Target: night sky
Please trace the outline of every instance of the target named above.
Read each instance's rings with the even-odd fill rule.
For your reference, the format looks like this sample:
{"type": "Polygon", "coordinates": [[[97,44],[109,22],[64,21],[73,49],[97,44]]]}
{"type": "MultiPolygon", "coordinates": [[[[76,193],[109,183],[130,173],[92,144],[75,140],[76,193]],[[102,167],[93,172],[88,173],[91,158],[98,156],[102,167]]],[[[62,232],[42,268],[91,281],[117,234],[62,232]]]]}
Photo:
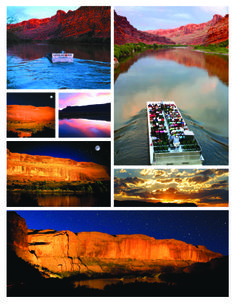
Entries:
{"type": "Polygon", "coordinates": [[[111,234],[144,234],[159,239],[175,239],[196,245],[204,245],[210,250],[220,253],[224,255],[228,255],[228,211],[224,210],[218,211],[164,211],[120,211],[16,211],[20,216],[24,218],[29,229],[42,229],[69,230],[75,233],[80,232],[89,232],[96,231],[111,234]]]}
{"type": "Polygon", "coordinates": [[[7,105],[30,105],[38,107],[43,107],[48,106],[54,108],[55,108],[55,93],[7,93],[7,105]]]}
{"type": "Polygon", "coordinates": [[[94,162],[101,165],[104,165],[110,168],[110,142],[106,141],[87,141],[89,142],[81,141],[55,141],[51,142],[47,141],[20,141],[7,141],[7,148],[12,152],[23,153],[31,155],[40,155],[56,157],[61,158],[68,158],[74,160],[78,162],[94,162]],[[96,150],[96,147],[99,147],[99,150],[96,150]]]}

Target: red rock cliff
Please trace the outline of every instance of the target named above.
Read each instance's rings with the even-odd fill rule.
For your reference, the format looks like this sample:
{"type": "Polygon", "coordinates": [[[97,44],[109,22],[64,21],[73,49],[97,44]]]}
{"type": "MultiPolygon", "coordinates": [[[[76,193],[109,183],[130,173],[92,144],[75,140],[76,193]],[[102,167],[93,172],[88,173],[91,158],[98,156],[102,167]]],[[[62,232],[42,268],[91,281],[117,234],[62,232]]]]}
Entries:
{"type": "Polygon", "coordinates": [[[90,162],[77,162],[70,159],[56,158],[48,156],[29,155],[27,154],[12,153],[7,149],[7,177],[13,179],[18,179],[22,178],[36,181],[38,180],[55,181],[96,181],[109,180],[110,178],[107,172],[106,167],[101,165],[90,162]]]}
{"type": "Polygon", "coordinates": [[[68,231],[40,230],[28,230],[28,237],[27,234],[27,228],[24,220],[14,212],[10,212],[8,219],[8,245],[14,245],[16,253],[19,253],[18,248],[24,248],[24,255],[19,254],[23,259],[36,267],[40,270],[48,271],[44,274],[50,275],[77,272],[84,273],[95,272],[113,272],[116,265],[133,270],[148,270],[158,268],[162,265],[186,266],[196,262],[207,262],[214,258],[221,257],[222,255],[211,251],[202,246],[196,246],[180,241],[172,239],[159,240],[143,235],[119,235],[113,236],[105,233],[95,232],[87,232],[75,233],[68,231]]]}
{"type": "Polygon", "coordinates": [[[50,107],[37,107],[29,105],[7,105],[7,120],[15,121],[30,121],[39,122],[54,121],[55,119],[55,109],[50,107]]]}
{"type": "Polygon", "coordinates": [[[214,15],[212,20],[204,23],[198,24],[190,24],[176,28],[172,29],[164,29],[150,30],[146,32],[149,33],[164,36],[172,40],[178,44],[188,44],[194,45],[201,44],[218,43],[224,41],[228,39],[228,19],[227,15],[223,17],[219,15],[214,15]]]}
{"type": "Polygon", "coordinates": [[[54,39],[58,40],[69,39],[76,39],[81,37],[86,34],[91,38],[110,38],[110,7],[102,6],[87,6],[85,7],[81,7],[74,11],[69,11],[66,13],[63,11],[59,10],[56,15],[49,18],[39,19],[32,19],[15,24],[8,24],[7,27],[8,30],[14,30],[14,32],[20,39],[43,40],[54,39]]]}
{"type": "Polygon", "coordinates": [[[167,38],[155,34],[155,35],[148,33],[140,31],[133,27],[129,22],[126,17],[123,17],[114,12],[114,43],[120,45],[127,43],[137,43],[142,42],[148,44],[155,44],[153,43],[161,44],[175,44],[173,41],[167,38]]]}

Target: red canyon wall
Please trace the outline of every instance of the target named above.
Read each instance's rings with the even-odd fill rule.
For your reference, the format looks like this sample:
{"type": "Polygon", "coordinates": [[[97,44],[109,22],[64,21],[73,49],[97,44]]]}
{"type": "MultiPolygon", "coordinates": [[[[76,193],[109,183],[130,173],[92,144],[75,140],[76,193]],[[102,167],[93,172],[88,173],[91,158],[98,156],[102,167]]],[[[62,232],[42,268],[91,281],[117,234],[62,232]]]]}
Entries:
{"type": "MultiPolygon", "coordinates": [[[[118,235],[114,236],[103,233],[95,232],[84,232],[75,234],[69,231],[37,230],[28,230],[28,236],[24,230],[23,240],[28,239],[28,250],[21,255],[22,258],[41,269],[52,273],[77,272],[83,273],[96,272],[102,273],[107,271],[112,272],[112,268],[119,265],[125,268],[134,270],[139,269],[149,269],[156,264],[157,266],[164,265],[179,265],[186,266],[192,263],[199,262],[207,262],[214,258],[221,257],[222,255],[211,251],[202,246],[196,246],[180,241],[172,239],[159,240],[143,235],[118,235]]],[[[11,240],[18,239],[16,222],[15,218],[18,218],[17,223],[23,226],[24,220],[14,212],[10,212],[8,219],[8,228],[15,227],[11,232],[11,240]]]]}
{"type": "Polygon", "coordinates": [[[37,107],[29,105],[7,105],[7,120],[12,121],[30,121],[39,122],[54,121],[55,119],[55,109],[50,107],[37,107]]]}
{"type": "Polygon", "coordinates": [[[7,149],[7,174],[8,178],[17,179],[29,179],[32,181],[42,180],[51,181],[96,181],[109,180],[110,178],[107,172],[106,167],[101,165],[90,162],[77,162],[70,159],[56,158],[48,156],[29,155],[27,154],[12,153],[7,149]]]}
{"type": "Polygon", "coordinates": [[[162,37],[158,35],[154,35],[146,32],[140,31],[133,27],[128,21],[126,17],[123,17],[114,12],[114,43],[118,45],[121,45],[127,43],[137,43],[142,42],[148,44],[155,44],[153,43],[162,44],[175,44],[173,41],[165,37],[162,37]]]}
{"type": "Polygon", "coordinates": [[[81,7],[74,11],[69,11],[66,13],[61,10],[57,11],[56,15],[49,18],[39,19],[32,19],[15,24],[8,24],[7,27],[8,30],[13,30],[14,32],[19,38],[24,39],[41,40],[56,39],[61,40],[70,38],[75,39],[83,36],[89,34],[90,37],[97,38],[110,38],[110,7],[103,6],[87,6],[85,7],[81,7]]]}
{"type": "Polygon", "coordinates": [[[150,30],[146,32],[149,33],[164,36],[172,40],[177,44],[189,44],[193,45],[202,44],[218,43],[224,41],[228,39],[228,14],[224,18],[220,15],[214,15],[212,20],[205,23],[197,24],[190,24],[173,29],[164,29],[150,30]]]}

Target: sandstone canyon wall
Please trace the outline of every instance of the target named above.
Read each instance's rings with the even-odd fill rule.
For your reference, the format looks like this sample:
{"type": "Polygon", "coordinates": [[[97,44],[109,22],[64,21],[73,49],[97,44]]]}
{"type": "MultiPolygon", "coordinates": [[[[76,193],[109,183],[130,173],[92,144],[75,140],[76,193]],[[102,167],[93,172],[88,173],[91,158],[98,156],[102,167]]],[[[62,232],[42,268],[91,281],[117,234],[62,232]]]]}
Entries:
{"type": "Polygon", "coordinates": [[[29,121],[39,122],[54,121],[55,119],[55,109],[51,107],[37,107],[30,105],[7,105],[7,120],[14,121],[26,121],[31,122],[29,121]]]}
{"type": "Polygon", "coordinates": [[[116,235],[114,236],[98,232],[88,232],[74,233],[69,231],[39,230],[26,229],[25,220],[14,212],[8,212],[8,248],[10,247],[22,258],[26,261],[35,266],[46,276],[54,276],[58,274],[62,276],[77,273],[85,274],[98,273],[113,273],[116,265],[126,270],[147,270],[154,269],[163,265],[184,266],[197,262],[207,262],[214,258],[222,257],[221,254],[212,252],[203,246],[196,246],[180,241],[172,239],[159,240],[143,235],[116,235]]]}
{"type": "Polygon", "coordinates": [[[126,17],[123,17],[114,12],[114,43],[118,45],[122,45],[126,43],[137,43],[142,42],[148,44],[155,44],[153,43],[162,44],[176,44],[171,39],[155,34],[140,31],[133,27],[129,22],[126,17]]]}
{"type": "Polygon", "coordinates": [[[91,38],[110,38],[110,7],[106,6],[83,6],[74,11],[69,11],[66,14],[63,10],[58,10],[55,16],[49,18],[39,19],[32,19],[14,24],[8,24],[7,29],[13,31],[20,39],[43,40],[47,40],[51,39],[58,40],[75,40],[84,36],[91,38]]]}
{"type": "Polygon", "coordinates": [[[162,29],[152,30],[146,31],[147,33],[164,36],[172,40],[177,44],[186,44],[195,45],[202,44],[207,45],[213,43],[218,43],[227,40],[229,36],[228,31],[228,14],[224,17],[217,14],[213,16],[213,19],[207,22],[199,24],[190,24],[176,28],[172,29],[162,29]]]}
{"type": "Polygon", "coordinates": [[[22,179],[34,181],[40,180],[53,181],[97,181],[110,180],[106,166],[101,165],[91,162],[78,162],[70,159],[58,158],[47,156],[30,155],[28,154],[12,153],[7,149],[7,175],[8,179],[22,179]]]}

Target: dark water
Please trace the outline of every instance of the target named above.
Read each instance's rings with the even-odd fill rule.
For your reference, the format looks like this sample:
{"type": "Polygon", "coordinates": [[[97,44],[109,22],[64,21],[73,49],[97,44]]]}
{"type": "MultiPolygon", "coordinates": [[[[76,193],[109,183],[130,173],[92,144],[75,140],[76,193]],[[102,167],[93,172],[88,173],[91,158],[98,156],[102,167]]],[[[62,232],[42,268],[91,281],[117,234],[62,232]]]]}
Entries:
{"type": "Polygon", "coordinates": [[[156,278],[146,277],[145,280],[137,280],[139,279],[135,277],[133,278],[126,278],[122,279],[118,278],[102,278],[85,280],[75,281],[74,284],[75,288],[79,287],[77,286],[85,286],[89,288],[102,290],[104,289],[106,285],[114,285],[119,283],[123,284],[134,283],[138,281],[146,283],[157,283],[161,282],[158,277],[156,278]]]}
{"type": "Polygon", "coordinates": [[[103,197],[99,196],[87,195],[63,194],[49,193],[38,193],[16,192],[12,192],[8,191],[7,196],[7,207],[38,207],[36,206],[44,207],[105,207],[110,206],[110,198],[108,198],[109,194],[103,197]]]}
{"type": "Polygon", "coordinates": [[[195,134],[202,148],[204,160],[204,165],[228,165],[228,57],[208,54],[183,48],[155,51],[151,50],[140,54],[121,64],[118,71],[115,74],[115,99],[114,110],[115,118],[114,123],[115,133],[114,160],[116,165],[149,165],[149,160],[147,128],[146,102],[151,101],[164,100],[175,101],[189,127],[195,134]]]}
{"type": "Polygon", "coordinates": [[[59,137],[110,137],[111,123],[111,122],[95,120],[83,119],[61,119],[63,120],[59,120],[59,137]]]}
{"type": "Polygon", "coordinates": [[[9,47],[7,53],[7,88],[10,89],[110,89],[110,74],[111,70],[110,66],[110,47],[106,47],[99,45],[80,45],[75,46],[60,44],[26,43],[28,44],[19,44],[9,47]],[[74,63],[62,63],[52,64],[46,56],[48,53],[57,52],[61,52],[62,50],[74,53],[74,63]]]}

